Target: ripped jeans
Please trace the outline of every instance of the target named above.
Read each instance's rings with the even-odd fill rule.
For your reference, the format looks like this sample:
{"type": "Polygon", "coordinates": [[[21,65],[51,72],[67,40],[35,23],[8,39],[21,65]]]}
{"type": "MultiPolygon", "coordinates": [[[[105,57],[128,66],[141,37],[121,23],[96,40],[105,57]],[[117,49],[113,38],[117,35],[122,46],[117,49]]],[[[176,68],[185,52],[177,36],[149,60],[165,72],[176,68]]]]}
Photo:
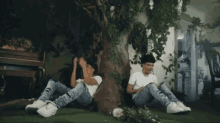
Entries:
{"type": "Polygon", "coordinates": [[[162,107],[163,106],[167,107],[171,102],[177,102],[179,101],[175,96],[169,89],[165,84],[162,84],[158,90],[158,87],[153,83],[151,83],[147,85],[139,94],[135,96],[134,100],[133,100],[136,106],[141,107],[145,107],[145,106],[147,107],[158,106],[158,103],[160,107],[162,103],[162,107]]]}
{"type": "Polygon", "coordinates": [[[56,105],[58,108],[58,109],[63,107],[64,106],[65,106],[71,102],[75,100],[80,103],[80,105],[84,106],[85,107],[89,105],[92,101],[92,99],[93,99],[84,83],[79,83],[73,88],[72,89],[67,87],[63,84],[59,82],[57,82],[52,79],[50,79],[46,87],[43,92],[42,92],[40,97],[38,99],[45,101],[49,100],[51,96],[52,96],[55,91],[59,92],[62,95],[58,97],[58,98],[53,101],[56,105]]]}

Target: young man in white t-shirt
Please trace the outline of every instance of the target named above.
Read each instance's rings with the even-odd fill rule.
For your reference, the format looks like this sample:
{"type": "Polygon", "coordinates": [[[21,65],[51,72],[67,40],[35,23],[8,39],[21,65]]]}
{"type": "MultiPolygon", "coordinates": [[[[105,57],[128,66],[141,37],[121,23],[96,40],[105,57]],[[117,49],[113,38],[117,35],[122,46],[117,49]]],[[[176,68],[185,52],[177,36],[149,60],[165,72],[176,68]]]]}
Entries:
{"type": "Polygon", "coordinates": [[[148,55],[144,55],[141,59],[141,63],[142,71],[140,72],[136,72],[131,75],[130,78],[127,88],[127,93],[133,94],[132,95],[133,100],[135,104],[135,105],[139,107],[150,106],[151,103],[152,105],[152,102],[160,102],[163,106],[167,107],[167,113],[176,113],[185,112],[189,112],[192,110],[188,107],[187,107],[175,97],[175,95],[169,90],[165,84],[162,84],[159,88],[158,86],[159,82],[158,84],[157,78],[155,75],[151,74],[151,72],[153,69],[154,64],[156,60],[152,54],[148,55]]]}
{"type": "Polygon", "coordinates": [[[36,112],[37,110],[37,113],[44,117],[49,117],[55,115],[58,109],[59,109],[71,102],[75,100],[81,105],[85,107],[91,104],[94,95],[98,87],[101,83],[103,79],[99,76],[94,75],[94,73],[97,69],[97,64],[96,66],[95,62],[90,59],[89,58],[86,62],[83,57],[79,59],[79,63],[82,68],[83,72],[83,79],[77,79],[76,81],[76,76],[77,58],[75,58],[73,63],[74,65],[73,71],[70,84],[72,88],[67,87],[63,84],[59,82],[55,82],[54,80],[50,79],[46,87],[39,98],[32,104],[26,106],[25,110],[28,112],[36,112]],[[49,101],[49,99],[53,94],[56,90],[57,91],[62,95],[52,102],[53,101],[49,101]]]}

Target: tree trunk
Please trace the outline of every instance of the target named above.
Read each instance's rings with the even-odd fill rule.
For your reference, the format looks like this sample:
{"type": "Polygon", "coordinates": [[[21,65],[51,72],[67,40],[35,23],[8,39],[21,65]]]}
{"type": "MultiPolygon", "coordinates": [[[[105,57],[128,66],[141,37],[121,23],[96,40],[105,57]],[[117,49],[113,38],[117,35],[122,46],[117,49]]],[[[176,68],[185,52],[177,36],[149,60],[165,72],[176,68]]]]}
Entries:
{"type": "Polygon", "coordinates": [[[127,40],[120,41],[120,44],[116,45],[118,46],[113,48],[109,42],[111,42],[111,39],[108,34],[106,28],[103,31],[104,47],[103,52],[101,56],[101,60],[99,69],[99,73],[103,73],[103,79],[102,83],[98,89],[97,92],[94,97],[95,101],[97,104],[98,111],[103,113],[112,114],[113,109],[118,108],[123,102],[123,96],[120,92],[122,88],[120,88],[120,85],[118,85],[112,76],[110,76],[112,72],[115,72],[121,75],[123,78],[122,84],[124,83],[128,83],[130,72],[129,56],[128,51],[128,45],[127,40]],[[111,57],[112,57],[110,52],[111,52],[112,47],[117,55],[117,63],[113,63],[110,61],[111,57]]]}

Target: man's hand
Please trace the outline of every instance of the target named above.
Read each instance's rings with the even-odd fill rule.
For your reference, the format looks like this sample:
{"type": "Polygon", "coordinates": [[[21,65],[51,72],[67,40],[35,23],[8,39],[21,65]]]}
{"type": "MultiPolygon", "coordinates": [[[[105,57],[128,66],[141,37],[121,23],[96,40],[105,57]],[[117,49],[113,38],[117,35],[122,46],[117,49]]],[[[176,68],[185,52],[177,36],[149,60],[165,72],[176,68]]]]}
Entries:
{"type": "Polygon", "coordinates": [[[73,63],[74,67],[78,65],[77,64],[78,58],[76,58],[78,57],[74,58],[73,63]]]}
{"type": "Polygon", "coordinates": [[[79,63],[81,67],[86,66],[87,63],[86,62],[82,56],[79,60],[79,63]]]}
{"type": "Polygon", "coordinates": [[[138,89],[138,90],[142,91],[145,87],[145,86],[138,89]]]}
{"type": "Polygon", "coordinates": [[[134,87],[133,89],[134,85],[128,84],[127,89],[126,88],[127,93],[132,94],[134,94],[141,91],[146,87],[144,86],[138,89],[134,89],[134,87]]]}

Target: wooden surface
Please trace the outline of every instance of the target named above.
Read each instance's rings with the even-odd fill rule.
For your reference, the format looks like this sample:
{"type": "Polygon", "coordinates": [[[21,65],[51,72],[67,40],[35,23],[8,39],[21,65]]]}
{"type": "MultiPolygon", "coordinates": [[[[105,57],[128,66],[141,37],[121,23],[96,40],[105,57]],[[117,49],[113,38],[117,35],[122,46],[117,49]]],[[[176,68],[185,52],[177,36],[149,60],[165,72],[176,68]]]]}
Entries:
{"type": "Polygon", "coordinates": [[[45,73],[45,52],[44,55],[41,59],[41,54],[39,53],[27,52],[23,51],[19,51],[8,49],[0,49],[0,62],[1,64],[6,66],[6,67],[3,67],[3,69],[0,69],[0,75],[6,76],[10,76],[27,77],[32,78],[32,80],[30,83],[29,93],[32,98],[33,91],[36,81],[36,77],[37,73],[39,76],[39,72],[32,70],[25,70],[7,69],[7,64],[8,65],[10,66],[12,65],[16,66],[17,65],[21,67],[24,66],[34,67],[38,67],[38,71],[42,69],[43,74],[42,72],[43,77],[45,73]]]}
{"type": "Polygon", "coordinates": [[[7,76],[12,76],[27,77],[35,77],[36,71],[21,70],[6,70],[2,69],[4,70],[0,69],[0,75],[7,76]]]}
{"type": "Polygon", "coordinates": [[[44,67],[44,59],[41,60],[41,58],[40,53],[27,52],[23,51],[18,51],[6,49],[0,49],[0,63],[7,64],[13,64],[20,65],[31,66],[44,67]]]}
{"type": "Polygon", "coordinates": [[[18,65],[33,66],[44,67],[44,65],[43,61],[30,60],[26,59],[17,59],[15,55],[14,59],[13,57],[0,57],[0,63],[7,64],[14,64],[18,65]]]}

